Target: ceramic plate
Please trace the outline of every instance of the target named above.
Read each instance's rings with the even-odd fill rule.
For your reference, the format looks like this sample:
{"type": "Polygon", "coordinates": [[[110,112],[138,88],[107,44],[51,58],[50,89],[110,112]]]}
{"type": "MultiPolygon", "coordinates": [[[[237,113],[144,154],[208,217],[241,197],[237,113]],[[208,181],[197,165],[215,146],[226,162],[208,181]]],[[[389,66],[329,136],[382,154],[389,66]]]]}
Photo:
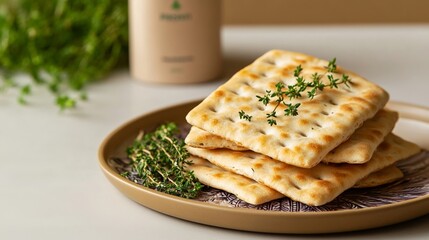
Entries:
{"type": "MultiPolygon", "coordinates": [[[[402,169],[406,176],[400,181],[380,187],[364,189],[352,189],[345,192],[332,202],[320,207],[313,207],[285,198],[257,206],[250,205],[223,191],[210,188],[202,193],[198,199],[189,200],[165,194],[139,185],[123,177],[119,174],[125,166],[125,148],[132,143],[140,130],[150,131],[160,124],[170,121],[185,125],[185,115],[200,101],[196,101],[170,107],[140,116],[124,124],[110,134],[102,143],[99,150],[99,163],[108,180],[126,196],[144,206],[168,215],[190,221],[209,225],[239,230],[275,233],[328,233],[360,230],[384,226],[408,220],[429,213],[429,153],[425,152],[404,161],[399,162],[398,166],[402,169]]],[[[404,103],[390,102],[387,107],[400,112],[400,118],[394,130],[396,134],[408,140],[415,142],[425,149],[429,149],[429,109],[404,103]]]]}

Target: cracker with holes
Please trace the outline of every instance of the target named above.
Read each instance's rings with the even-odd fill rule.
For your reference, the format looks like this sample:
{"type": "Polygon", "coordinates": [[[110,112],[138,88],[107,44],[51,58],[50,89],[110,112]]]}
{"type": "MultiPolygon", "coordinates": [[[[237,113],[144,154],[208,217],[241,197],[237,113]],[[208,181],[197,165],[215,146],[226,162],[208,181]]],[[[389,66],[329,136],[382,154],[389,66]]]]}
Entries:
{"type": "Polygon", "coordinates": [[[250,151],[242,152],[225,149],[216,149],[212,150],[199,148],[187,147],[188,151],[193,155],[206,159],[212,163],[226,170],[248,177],[277,191],[294,200],[313,206],[319,206],[327,203],[331,201],[344,191],[352,187],[361,179],[376,171],[393,164],[397,161],[408,157],[418,153],[421,149],[415,144],[407,141],[390,133],[385,139],[383,143],[379,145],[371,160],[364,164],[326,164],[322,163],[310,169],[293,166],[273,159],[267,156],[250,151]]]}
{"type": "MultiPolygon", "coordinates": [[[[376,148],[383,140],[386,135],[392,131],[398,119],[398,113],[393,111],[382,109],[372,118],[364,122],[362,126],[353,133],[350,138],[331,151],[324,157],[323,162],[332,163],[342,163],[361,164],[367,162],[371,157],[376,148]]],[[[185,140],[188,145],[193,147],[197,147],[210,149],[223,148],[242,151],[247,150],[244,147],[215,135],[194,127],[192,127],[190,132],[185,140]]]]}
{"type": "Polygon", "coordinates": [[[341,144],[326,155],[323,161],[329,163],[342,163],[361,164],[370,160],[377,147],[383,140],[393,129],[399,117],[397,112],[382,109],[372,118],[364,122],[362,126],[353,133],[349,139],[341,144]]]}
{"type": "Polygon", "coordinates": [[[256,205],[260,204],[284,197],[284,195],[270,188],[251,179],[220,168],[206,160],[195,156],[190,156],[189,159],[193,164],[188,166],[188,169],[194,172],[194,174],[200,182],[206,185],[229,192],[235,195],[240,199],[248,203],[256,205]]]}
{"type": "MultiPolygon", "coordinates": [[[[202,158],[191,155],[188,160],[193,164],[188,166],[188,170],[192,171],[199,181],[208,186],[226,191],[233,194],[238,198],[248,203],[255,205],[261,204],[284,197],[284,195],[268,187],[249,178],[221,168],[202,158]]],[[[375,187],[391,183],[400,179],[404,176],[401,170],[395,166],[391,165],[378,171],[374,172],[357,182],[352,188],[364,188],[375,187]]]]}
{"type": "Polygon", "coordinates": [[[282,82],[287,86],[295,84],[297,80],[294,76],[294,71],[299,65],[302,67],[301,76],[308,79],[316,72],[322,76],[321,82],[328,84],[325,66],[328,66],[329,62],[314,57],[298,53],[277,50],[273,50],[265,54],[250,65],[237,73],[228,81],[212,93],[201,103],[189,112],[185,119],[192,125],[240,145],[255,152],[261,153],[279,161],[303,168],[310,168],[315,166],[332,150],[351,136],[354,131],[361,126],[364,121],[374,116],[386,103],[389,95],[380,87],[353,73],[339,67],[332,74],[333,79],[339,79],[346,73],[351,79],[350,87],[342,85],[337,88],[324,88],[311,100],[307,95],[291,100],[291,104],[300,104],[298,116],[286,116],[281,113],[286,109],[283,105],[276,109],[279,113],[276,119],[277,125],[270,126],[267,122],[267,113],[276,105],[275,101],[265,106],[256,100],[256,95],[264,95],[267,90],[275,91],[277,83],[282,82]],[[241,110],[252,116],[249,122],[238,117],[241,110]]]}

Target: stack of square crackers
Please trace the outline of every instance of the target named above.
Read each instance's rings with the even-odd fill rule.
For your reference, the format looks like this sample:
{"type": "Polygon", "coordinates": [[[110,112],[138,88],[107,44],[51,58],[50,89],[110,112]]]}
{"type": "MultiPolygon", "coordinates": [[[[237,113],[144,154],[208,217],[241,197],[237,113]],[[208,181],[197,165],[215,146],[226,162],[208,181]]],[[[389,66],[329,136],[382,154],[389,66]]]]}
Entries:
{"type": "MultiPolygon", "coordinates": [[[[186,119],[193,126],[185,141],[193,164],[189,167],[203,184],[226,191],[251,204],[260,204],[279,198],[286,197],[313,206],[319,206],[330,202],[347,189],[354,187],[376,186],[402,177],[401,171],[394,166],[395,162],[418,153],[420,149],[417,145],[402,139],[391,132],[398,119],[398,113],[383,108],[389,99],[387,92],[380,87],[357,75],[340,67],[332,75],[338,79],[345,73],[352,80],[348,87],[344,84],[334,88],[325,88],[312,99],[305,96],[291,100],[292,104],[300,103],[299,112],[297,116],[286,116],[279,113],[276,119],[277,125],[270,126],[267,122],[267,113],[275,106],[275,102],[265,106],[256,99],[256,95],[264,95],[267,90],[275,90],[277,83],[282,82],[287,86],[295,84],[294,71],[299,64],[302,69],[301,75],[309,80],[315,72],[324,76],[320,81],[328,83],[326,72],[327,61],[299,53],[277,50],[271,50],[237,73],[189,112],[186,119]],[[242,110],[253,117],[250,122],[240,118],[238,112],[242,110]]],[[[284,110],[280,105],[278,112],[284,110]]]]}

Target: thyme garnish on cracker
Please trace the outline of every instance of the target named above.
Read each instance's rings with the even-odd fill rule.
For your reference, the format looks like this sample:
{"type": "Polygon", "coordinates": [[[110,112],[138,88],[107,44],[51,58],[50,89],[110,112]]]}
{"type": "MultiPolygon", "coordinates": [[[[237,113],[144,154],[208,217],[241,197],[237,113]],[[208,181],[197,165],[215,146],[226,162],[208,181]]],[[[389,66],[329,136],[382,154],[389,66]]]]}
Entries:
{"type": "MultiPolygon", "coordinates": [[[[298,109],[301,104],[299,103],[294,104],[289,102],[287,102],[301,97],[307,89],[307,97],[312,100],[317,94],[319,92],[323,91],[325,87],[334,88],[338,88],[339,85],[343,84],[349,87],[350,80],[349,76],[344,74],[339,78],[335,78],[333,74],[337,71],[336,58],[333,58],[328,64],[328,66],[325,66],[326,72],[322,74],[316,72],[311,75],[311,81],[307,81],[301,74],[303,69],[301,65],[297,66],[294,71],[294,76],[296,80],[296,83],[292,85],[287,85],[282,82],[278,82],[275,86],[275,90],[266,90],[265,95],[261,96],[257,95],[257,99],[265,106],[274,102],[276,104],[272,111],[266,114],[267,121],[270,126],[277,125],[277,109],[282,104],[285,108],[283,112],[285,116],[298,116],[298,109]],[[326,76],[330,83],[325,84],[320,80],[326,76]]],[[[242,110],[240,110],[239,117],[250,122],[253,116],[247,114],[242,110]]]]}

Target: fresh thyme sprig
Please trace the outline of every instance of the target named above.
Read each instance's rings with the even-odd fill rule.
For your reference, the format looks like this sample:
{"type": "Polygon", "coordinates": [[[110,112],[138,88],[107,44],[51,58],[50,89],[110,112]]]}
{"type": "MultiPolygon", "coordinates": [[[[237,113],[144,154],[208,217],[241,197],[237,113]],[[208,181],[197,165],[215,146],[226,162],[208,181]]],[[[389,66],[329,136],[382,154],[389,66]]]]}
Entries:
{"type": "Polygon", "coordinates": [[[76,0],[61,0],[39,1],[30,0],[0,1],[0,92],[9,90],[17,93],[17,99],[20,104],[25,104],[31,101],[30,96],[34,87],[47,89],[51,92],[57,106],[61,109],[73,108],[85,98],[77,96],[92,82],[104,77],[120,64],[126,62],[128,51],[128,32],[127,23],[128,9],[127,1],[105,0],[94,1],[76,0]],[[26,83],[21,81],[21,74],[29,75],[33,81],[26,83]]]}
{"type": "Polygon", "coordinates": [[[244,119],[250,122],[252,118],[253,117],[247,114],[242,110],[240,110],[239,115],[240,119],[244,119]]]}
{"type": "Polygon", "coordinates": [[[150,188],[173,195],[188,198],[195,198],[204,185],[199,182],[192,172],[186,170],[186,165],[191,164],[187,159],[189,155],[185,147],[184,141],[177,136],[178,128],[173,122],[159,126],[154,132],[139,135],[132,145],[127,150],[127,155],[132,161],[132,168],[131,173],[126,172],[121,175],[128,176],[134,173],[137,175],[138,183],[150,188]]]}
{"type": "MultiPolygon", "coordinates": [[[[300,98],[305,91],[309,88],[311,89],[307,92],[307,96],[312,100],[317,94],[318,91],[323,91],[325,87],[334,88],[338,88],[338,85],[345,84],[348,88],[351,81],[348,75],[343,74],[340,79],[334,77],[333,73],[337,71],[336,58],[333,58],[325,68],[326,72],[322,74],[316,72],[311,75],[311,81],[307,81],[301,74],[303,69],[301,65],[297,66],[294,71],[294,76],[296,80],[296,83],[292,85],[286,85],[282,82],[278,82],[275,86],[275,91],[267,90],[265,91],[265,95],[261,96],[257,95],[257,99],[265,106],[273,102],[276,104],[272,111],[266,114],[267,121],[270,126],[277,125],[277,110],[280,105],[285,106],[284,113],[285,116],[294,116],[298,115],[298,108],[302,105],[299,103],[294,104],[287,102],[287,98],[290,102],[293,99],[300,98]],[[326,76],[329,82],[328,84],[323,83],[321,79],[326,76]]],[[[242,110],[240,110],[239,117],[250,122],[253,116],[247,114],[242,110]]]]}

